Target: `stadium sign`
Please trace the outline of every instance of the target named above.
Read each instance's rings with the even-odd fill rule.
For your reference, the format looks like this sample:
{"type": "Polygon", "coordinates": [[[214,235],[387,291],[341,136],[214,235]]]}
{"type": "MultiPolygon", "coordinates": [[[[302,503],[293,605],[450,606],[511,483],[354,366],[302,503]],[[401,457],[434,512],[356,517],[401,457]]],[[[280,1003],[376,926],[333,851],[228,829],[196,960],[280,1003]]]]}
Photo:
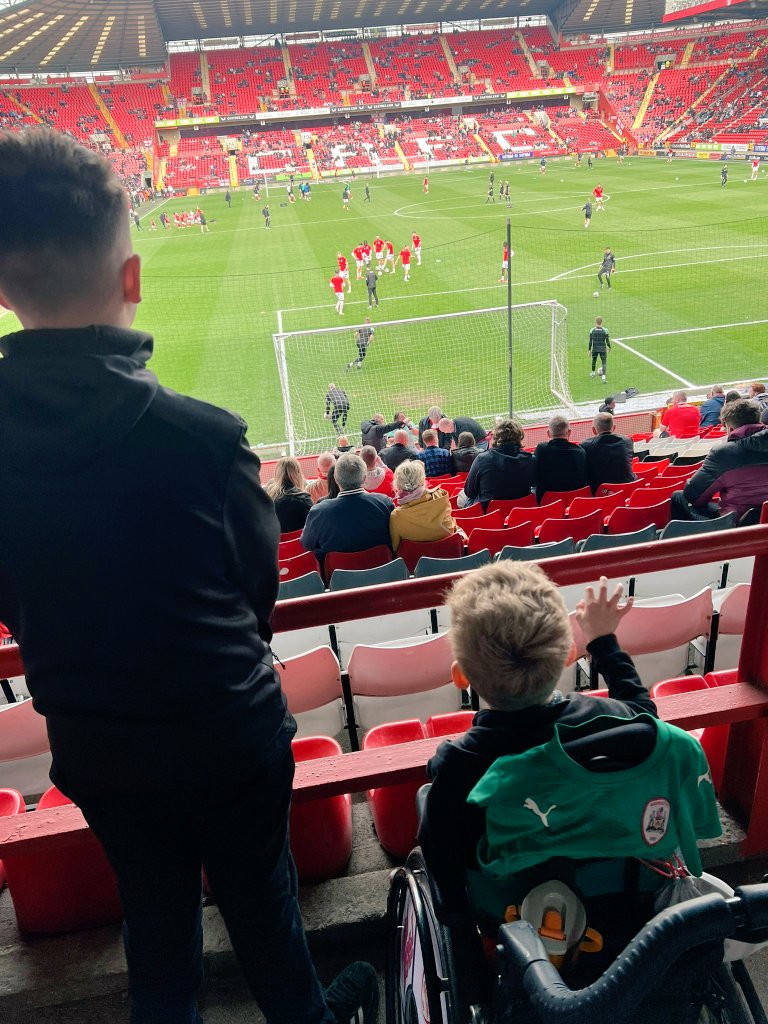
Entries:
{"type": "Polygon", "coordinates": [[[215,124],[232,118],[221,117],[217,115],[212,116],[190,118],[180,118],[172,120],[166,120],[156,121],[154,126],[158,129],[169,129],[181,127],[189,127],[204,124],[215,124]]]}
{"type": "MultiPolygon", "coordinates": [[[[352,105],[348,106],[338,105],[331,105],[328,109],[331,114],[358,114],[373,111],[399,109],[405,105],[398,102],[384,101],[385,102],[367,105],[352,105]]],[[[423,105],[423,101],[416,105],[423,105]]]]}
{"type": "Polygon", "coordinates": [[[498,159],[502,162],[523,159],[528,159],[533,157],[534,153],[532,149],[527,149],[525,150],[519,149],[515,151],[506,151],[500,154],[498,159]]]}

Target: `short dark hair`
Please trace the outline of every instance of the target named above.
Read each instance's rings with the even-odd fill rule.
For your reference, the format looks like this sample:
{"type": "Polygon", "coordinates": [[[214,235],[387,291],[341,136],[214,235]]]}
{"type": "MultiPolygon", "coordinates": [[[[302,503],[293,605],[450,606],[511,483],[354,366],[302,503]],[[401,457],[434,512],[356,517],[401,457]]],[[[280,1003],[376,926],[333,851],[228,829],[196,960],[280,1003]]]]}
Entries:
{"type": "Polygon", "coordinates": [[[459,434],[457,441],[457,448],[473,448],[476,442],[473,434],[468,431],[464,431],[459,434]]]}
{"type": "Polygon", "coordinates": [[[756,424],[760,422],[760,410],[757,405],[748,400],[740,399],[725,404],[721,414],[721,421],[723,425],[733,429],[750,424],[756,424]]]}
{"type": "Polygon", "coordinates": [[[104,285],[111,264],[108,257],[122,229],[128,230],[128,203],[124,186],[105,159],[61,133],[45,129],[34,129],[24,132],[0,131],[0,288],[11,302],[45,311],[61,308],[104,285]]]}

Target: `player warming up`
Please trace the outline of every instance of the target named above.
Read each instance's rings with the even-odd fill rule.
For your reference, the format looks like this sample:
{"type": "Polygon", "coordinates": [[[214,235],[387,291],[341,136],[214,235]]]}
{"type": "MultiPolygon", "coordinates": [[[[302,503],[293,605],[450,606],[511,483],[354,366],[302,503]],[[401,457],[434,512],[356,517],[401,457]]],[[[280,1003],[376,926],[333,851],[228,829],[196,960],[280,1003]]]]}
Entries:
{"type": "Polygon", "coordinates": [[[404,282],[409,281],[410,275],[411,251],[406,245],[401,250],[397,258],[401,261],[404,272],[404,282]]]}
{"type": "Polygon", "coordinates": [[[361,280],[363,275],[364,262],[365,254],[363,244],[359,243],[353,250],[353,254],[356,266],[356,280],[361,280]]]}
{"type": "Polygon", "coordinates": [[[757,180],[759,172],[760,164],[760,159],[757,157],[752,160],[751,167],[751,180],[753,181],[757,180]]]}
{"type": "Polygon", "coordinates": [[[345,184],[342,196],[342,202],[343,208],[347,213],[349,209],[349,202],[351,195],[351,191],[349,183],[345,184]]]}
{"type": "Polygon", "coordinates": [[[604,384],[606,381],[606,375],[607,355],[608,351],[611,347],[608,333],[603,327],[603,322],[602,317],[598,317],[595,322],[595,326],[591,331],[589,337],[588,351],[591,353],[591,371],[590,375],[593,379],[596,374],[596,365],[599,357],[601,364],[600,375],[604,384]]]}
{"type": "Polygon", "coordinates": [[[615,270],[616,260],[611,248],[607,247],[603,256],[601,266],[598,272],[598,279],[600,283],[600,289],[604,287],[604,278],[608,288],[611,289],[611,278],[612,274],[615,270]]]}
{"type": "Polygon", "coordinates": [[[547,164],[546,157],[542,156],[540,160],[540,174],[543,175],[546,173],[546,166],[547,164]]]}
{"type": "Polygon", "coordinates": [[[373,246],[376,262],[376,267],[379,272],[383,271],[385,259],[385,244],[383,239],[377,235],[374,240],[373,246]]]}
{"type": "Polygon", "coordinates": [[[429,183],[428,178],[426,175],[423,180],[423,185],[422,189],[424,194],[428,194],[429,192],[429,183]]]}
{"type": "Polygon", "coordinates": [[[728,165],[724,164],[721,170],[721,187],[723,187],[727,184],[728,178],[728,165]]]}
{"type": "Polygon", "coordinates": [[[509,252],[507,244],[505,240],[503,247],[502,262],[501,275],[499,279],[499,283],[506,283],[509,269],[509,252]]]}
{"type": "Polygon", "coordinates": [[[604,197],[604,191],[602,185],[598,184],[593,190],[593,195],[595,202],[596,211],[603,211],[604,207],[603,203],[604,197]]]}
{"type": "Polygon", "coordinates": [[[421,237],[416,233],[412,233],[412,250],[416,260],[417,265],[421,266],[421,237]]]}
{"type": "Polygon", "coordinates": [[[343,315],[344,299],[344,279],[339,271],[331,278],[329,286],[334,292],[336,301],[335,306],[336,311],[339,315],[343,315]]]}
{"type": "Polygon", "coordinates": [[[495,206],[494,186],[493,182],[490,180],[486,200],[486,204],[492,202],[495,206]]]}
{"type": "Polygon", "coordinates": [[[585,220],[584,226],[586,230],[590,225],[592,214],[592,204],[589,199],[581,209],[584,212],[585,220]]]}
{"type": "Polygon", "coordinates": [[[388,240],[385,244],[385,265],[384,270],[386,273],[395,272],[395,263],[394,246],[392,242],[388,240]]]}
{"type": "Polygon", "coordinates": [[[348,259],[338,250],[337,255],[338,270],[339,274],[347,286],[347,293],[351,293],[351,283],[348,266],[348,259]]]}
{"type": "Polygon", "coordinates": [[[359,356],[354,360],[348,363],[346,367],[348,371],[354,367],[361,369],[369,348],[373,340],[375,330],[371,323],[370,317],[367,317],[364,325],[360,326],[355,333],[355,342],[359,356]]]}

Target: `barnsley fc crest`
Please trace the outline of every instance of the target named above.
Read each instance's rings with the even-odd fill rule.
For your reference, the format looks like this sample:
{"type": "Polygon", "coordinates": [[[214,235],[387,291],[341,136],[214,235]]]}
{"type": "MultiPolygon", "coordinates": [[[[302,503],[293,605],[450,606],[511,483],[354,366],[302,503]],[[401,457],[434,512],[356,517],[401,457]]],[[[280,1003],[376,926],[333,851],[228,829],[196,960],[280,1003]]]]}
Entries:
{"type": "Polygon", "coordinates": [[[657,845],[665,836],[668,828],[670,816],[670,802],[663,798],[656,798],[649,801],[644,808],[642,822],[642,832],[645,843],[651,846],[657,845]]]}

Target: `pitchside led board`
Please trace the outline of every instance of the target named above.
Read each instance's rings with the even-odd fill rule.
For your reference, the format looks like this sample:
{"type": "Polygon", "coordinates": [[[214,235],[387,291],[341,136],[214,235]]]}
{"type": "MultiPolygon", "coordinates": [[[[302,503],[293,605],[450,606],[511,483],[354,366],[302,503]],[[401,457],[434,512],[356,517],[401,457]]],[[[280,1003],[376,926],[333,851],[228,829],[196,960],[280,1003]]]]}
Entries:
{"type": "Polygon", "coordinates": [[[667,11],[662,20],[664,24],[684,19],[691,18],[722,9],[734,7],[749,0],[670,0],[667,4],[667,11]]]}

